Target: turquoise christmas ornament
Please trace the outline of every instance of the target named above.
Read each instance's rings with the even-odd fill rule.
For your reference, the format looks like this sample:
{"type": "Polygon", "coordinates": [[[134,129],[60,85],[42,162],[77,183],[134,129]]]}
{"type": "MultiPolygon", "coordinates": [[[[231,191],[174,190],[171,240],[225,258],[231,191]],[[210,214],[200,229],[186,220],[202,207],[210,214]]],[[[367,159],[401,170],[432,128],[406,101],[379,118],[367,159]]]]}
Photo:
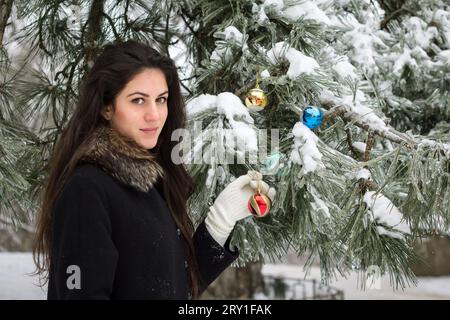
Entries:
{"type": "Polygon", "coordinates": [[[264,165],[261,169],[261,174],[266,175],[276,174],[280,165],[281,154],[279,152],[275,152],[267,157],[264,165]]]}
{"type": "Polygon", "coordinates": [[[308,106],[303,112],[303,122],[308,128],[313,129],[319,127],[322,122],[323,118],[323,114],[320,108],[318,107],[312,106],[308,106]]]}
{"type": "Polygon", "coordinates": [[[260,171],[264,176],[269,175],[275,176],[278,179],[282,177],[282,171],[284,170],[285,166],[286,156],[282,153],[281,153],[277,151],[272,153],[265,159],[265,163],[261,166],[260,171]]]}

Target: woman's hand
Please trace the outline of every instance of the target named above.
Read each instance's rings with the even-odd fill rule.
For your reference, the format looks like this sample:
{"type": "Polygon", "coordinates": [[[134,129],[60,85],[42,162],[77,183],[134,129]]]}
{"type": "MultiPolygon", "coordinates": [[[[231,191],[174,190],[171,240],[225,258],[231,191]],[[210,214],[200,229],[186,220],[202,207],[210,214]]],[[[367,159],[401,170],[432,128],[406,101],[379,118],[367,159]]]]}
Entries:
{"type": "Polygon", "coordinates": [[[262,174],[255,171],[248,171],[248,173],[239,177],[233,181],[219,194],[214,203],[210,208],[205,220],[205,224],[209,232],[217,242],[223,246],[236,223],[238,221],[252,215],[248,209],[248,202],[251,196],[255,194],[259,183],[261,193],[266,194],[273,203],[276,193],[275,189],[270,187],[266,182],[262,181],[262,174]]]}

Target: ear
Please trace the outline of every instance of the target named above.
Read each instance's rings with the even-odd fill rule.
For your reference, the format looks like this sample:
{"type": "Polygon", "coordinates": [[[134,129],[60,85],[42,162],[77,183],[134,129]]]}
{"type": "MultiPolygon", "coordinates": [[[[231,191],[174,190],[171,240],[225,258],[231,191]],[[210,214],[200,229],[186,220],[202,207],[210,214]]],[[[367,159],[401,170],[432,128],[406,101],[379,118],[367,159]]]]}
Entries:
{"type": "Polygon", "coordinates": [[[110,105],[109,105],[105,107],[104,110],[101,111],[102,116],[107,120],[109,121],[111,119],[112,113],[110,105]]]}

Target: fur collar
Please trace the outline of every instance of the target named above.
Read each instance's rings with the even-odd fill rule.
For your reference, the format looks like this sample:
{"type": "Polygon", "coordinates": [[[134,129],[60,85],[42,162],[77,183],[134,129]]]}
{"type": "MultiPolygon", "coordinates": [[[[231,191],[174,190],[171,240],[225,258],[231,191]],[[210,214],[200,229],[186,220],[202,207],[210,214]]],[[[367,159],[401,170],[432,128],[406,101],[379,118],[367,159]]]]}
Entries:
{"type": "Polygon", "coordinates": [[[90,163],[98,166],[104,171],[120,182],[126,185],[131,186],[141,191],[146,192],[150,190],[156,183],[159,178],[163,177],[164,173],[163,169],[157,161],[155,155],[150,153],[150,151],[137,144],[134,140],[128,138],[122,135],[116,130],[108,126],[100,125],[86,141],[80,159],[80,163],[90,163]]]}

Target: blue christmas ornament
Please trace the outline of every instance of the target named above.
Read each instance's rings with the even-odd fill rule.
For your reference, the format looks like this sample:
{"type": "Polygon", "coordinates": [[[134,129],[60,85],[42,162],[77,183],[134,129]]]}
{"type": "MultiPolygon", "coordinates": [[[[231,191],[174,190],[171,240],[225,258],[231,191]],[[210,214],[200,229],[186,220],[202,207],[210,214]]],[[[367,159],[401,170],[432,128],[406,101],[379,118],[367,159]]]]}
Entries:
{"type": "Polygon", "coordinates": [[[308,128],[313,129],[319,127],[322,122],[323,118],[323,114],[320,108],[318,107],[312,106],[308,106],[303,112],[303,122],[308,128]]]}

